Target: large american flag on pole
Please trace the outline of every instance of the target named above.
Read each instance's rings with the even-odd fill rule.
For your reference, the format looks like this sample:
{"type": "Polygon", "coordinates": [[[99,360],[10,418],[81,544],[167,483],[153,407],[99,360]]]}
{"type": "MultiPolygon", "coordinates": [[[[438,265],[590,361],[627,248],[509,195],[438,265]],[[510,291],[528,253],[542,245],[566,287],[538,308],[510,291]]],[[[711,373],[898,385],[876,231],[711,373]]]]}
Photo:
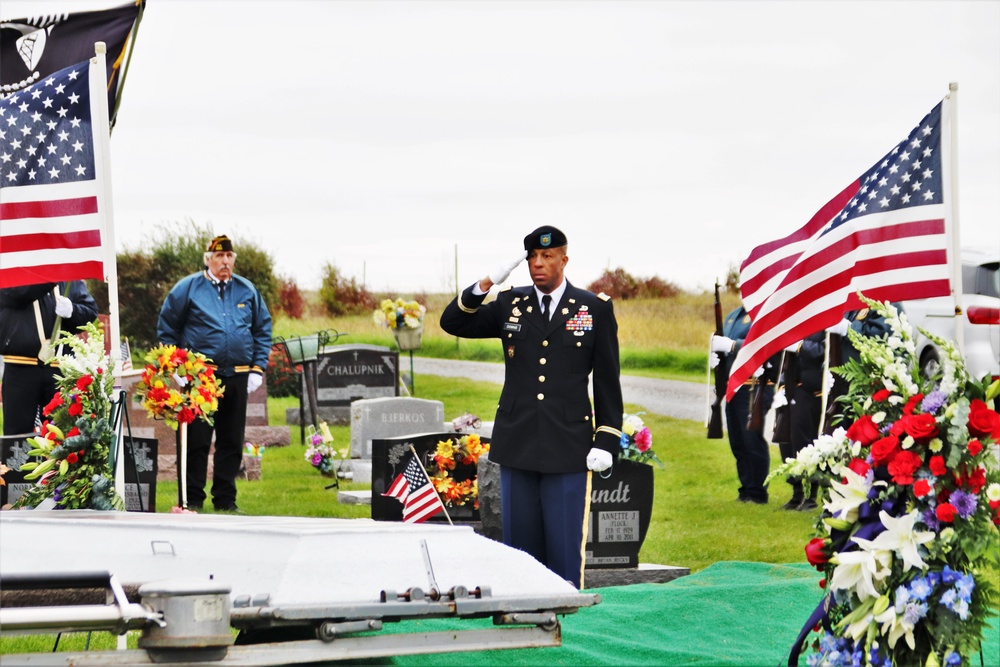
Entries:
{"type": "Polygon", "coordinates": [[[105,218],[102,176],[95,158],[96,134],[104,124],[95,122],[90,91],[90,63],[84,62],[55,72],[27,88],[0,100],[0,287],[91,278],[104,279],[102,240],[105,218]]]}
{"type": "Polygon", "coordinates": [[[733,365],[727,390],[727,399],[774,353],[838,322],[847,311],[864,307],[856,292],[882,302],[950,295],[949,251],[951,225],[949,179],[951,107],[946,97],[892,150],[823,207],[801,229],[781,239],[756,247],[741,266],[741,296],[753,323],[733,365]]]}
{"type": "Polygon", "coordinates": [[[398,475],[384,495],[398,499],[403,505],[403,521],[415,523],[423,522],[445,509],[426,473],[415,456],[411,457],[403,472],[398,475]]]}

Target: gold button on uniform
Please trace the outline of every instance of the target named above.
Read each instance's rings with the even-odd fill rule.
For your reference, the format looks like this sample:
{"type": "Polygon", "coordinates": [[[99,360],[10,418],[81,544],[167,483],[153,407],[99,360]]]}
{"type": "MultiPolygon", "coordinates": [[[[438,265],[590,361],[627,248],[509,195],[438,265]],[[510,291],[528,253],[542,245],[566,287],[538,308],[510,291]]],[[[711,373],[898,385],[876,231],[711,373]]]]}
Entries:
{"type": "Polygon", "coordinates": [[[538,379],[539,382],[545,382],[545,378],[546,379],[544,375],[540,375],[538,379]]]}
{"type": "Polygon", "coordinates": [[[544,395],[543,393],[539,393],[537,396],[538,401],[539,400],[543,400],[544,399],[544,395]]]}
{"type": "Polygon", "coordinates": [[[577,347],[581,347],[582,345],[582,344],[579,340],[576,344],[577,347]]]}
{"type": "Polygon", "coordinates": [[[539,361],[539,362],[541,365],[545,365],[547,363],[545,358],[541,358],[539,361]]]}
{"type": "Polygon", "coordinates": [[[547,340],[542,341],[542,347],[546,347],[549,345],[549,341],[547,340]]]}

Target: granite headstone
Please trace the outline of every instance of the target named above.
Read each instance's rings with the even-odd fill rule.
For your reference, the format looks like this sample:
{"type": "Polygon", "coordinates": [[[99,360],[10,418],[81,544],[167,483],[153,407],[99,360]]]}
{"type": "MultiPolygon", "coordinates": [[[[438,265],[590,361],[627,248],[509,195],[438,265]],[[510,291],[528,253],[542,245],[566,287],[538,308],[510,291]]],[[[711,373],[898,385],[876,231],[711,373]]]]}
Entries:
{"type": "MultiPolygon", "coordinates": [[[[399,396],[399,352],[386,347],[362,344],[327,346],[319,355],[316,365],[318,420],[334,424],[347,424],[350,418],[350,406],[355,400],[399,396]]],[[[307,423],[311,422],[311,415],[306,414],[307,423]]]]}
{"type": "Polygon", "coordinates": [[[407,397],[385,397],[356,400],[351,405],[351,458],[372,459],[372,440],[379,439],[438,431],[443,423],[444,407],[442,401],[407,397]]]}

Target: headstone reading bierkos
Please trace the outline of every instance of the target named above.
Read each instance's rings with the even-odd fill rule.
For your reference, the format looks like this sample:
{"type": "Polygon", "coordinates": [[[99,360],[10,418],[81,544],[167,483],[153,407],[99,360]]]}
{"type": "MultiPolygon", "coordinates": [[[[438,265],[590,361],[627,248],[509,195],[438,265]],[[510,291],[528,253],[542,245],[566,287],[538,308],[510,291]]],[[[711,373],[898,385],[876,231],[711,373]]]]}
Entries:
{"type": "MultiPolygon", "coordinates": [[[[356,400],[399,396],[399,352],[386,347],[362,344],[329,346],[320,353],[316,362],[318,419],[333,424],[346,424],[350,418],[350,404],[356,400]]],[[[307,414],[307,422],[311,421],[311,416],[307,414]]]]}
{"type": "Polygon", "coordinates": [[[372,459],[372,440],[440,431],[444,420],[444,407],[442,401],[403,397],[388,397],[357,400],[351,404],[351,458],[372,459]]]}

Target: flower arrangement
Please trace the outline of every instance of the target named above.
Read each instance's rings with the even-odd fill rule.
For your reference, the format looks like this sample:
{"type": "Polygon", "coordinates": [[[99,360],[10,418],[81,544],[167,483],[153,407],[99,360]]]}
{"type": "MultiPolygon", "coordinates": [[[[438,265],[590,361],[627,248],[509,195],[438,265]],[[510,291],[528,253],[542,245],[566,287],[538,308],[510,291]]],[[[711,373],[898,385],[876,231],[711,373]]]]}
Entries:
{"type": "Polygon", "coordinates": [[[374,323],[378,326],[394,330],[406,328],[416,329],[422,326],[426,311],[426,307],[416,301],[405,301],[401,298],[382,300],[378,308],[374,311],[373,316],[374,323]]]}
{"type": "Polygon", "coordinates": [[[663,470],[665,466],[652,449],[652,434],[639,415],[645,413],[631,414],[626,413],[623,417],[621,445],[622,449],[620,456],[625,459],[648,464],[656,463],[663,470]]]}
{"type": "Polygon", "coordinates": [[[816,532],[805,548],[808,562],[824,574],[820,584],[828,593],[803,629],[791,653],[795,658],[814,626],[821,636],[814,639],[808,665],[966,665],[979,649],[983,631],[1000,598],[996,580],[1000,515],[1000,415],[986,404],[1000,394],[1000,383],[970,379],[955,345],[920,330],[945,352],[940,371],[931,379],[924,378],[915,359],[912,326],[891,306],[860,297],[884,317],[893,331],[879,341],[847,333],[862,357],[835,370],[849,381],[844,427],[818,440],[775,472],[826,480],[823,508],[816,525],[816,532]]]}
{"type": "Polygon", "coordinates": [[[27,480],[38,480],[37,484],[21,495],[14,504],[14,508],[33,508],[46,499],[52,499],[57,509],[96,509],[101,510],[124,509],[124,502],[114,489],[109,455],[114,439],[110,418],[113,404],[114,378],[110,359],[105,355],[103,333],[96,323],[91,323],[82,328],[86,335],[85,339],[70,332],[61,332],[59,342],[70,352],[56,356],[60,371],[56,378],[57,391],[53,398],[43,409],[43,422],[40,434],[29,441],[35,446],[28,452],[28,456],[41,457],[42,461],[29,461],[20,467],[27,480]]]}
{"type": "Polygon", "coordinates": [[[490,449],[489,444],[482,441],[478,434],[471,433],[465,435],[452,437],[438,442],[436,450],[430,457],[431,462],[427,471],[433,485],[447,507],[465,506],[470,502],[474,510],[479,508],[477,465],[480,457],[490,449]]]}
{"type": "Polygon", "coordinates": [[[136,393],[141,399],[141,404],[153,418],[163,419],[170,428],[176,430],[180,424],[188,424],[199,418],[211,424],[214,412],[218,410],[218,400],[225,390],[220,385],[205,355],[169,345],[161,345],[150,350],[145,356],[146,364],[136,387],[136,393]]]}
{"type": "Polygon", "coordinates": [[[337,469],[337,461],[346,459],[346,448],[337,451],[331,444],[334,439],[326,422],[321,422],[318,429],[310,425],[307,434],[306,439],[309,444],[303,458],[325,476],[335,476],[337,469]]]}

